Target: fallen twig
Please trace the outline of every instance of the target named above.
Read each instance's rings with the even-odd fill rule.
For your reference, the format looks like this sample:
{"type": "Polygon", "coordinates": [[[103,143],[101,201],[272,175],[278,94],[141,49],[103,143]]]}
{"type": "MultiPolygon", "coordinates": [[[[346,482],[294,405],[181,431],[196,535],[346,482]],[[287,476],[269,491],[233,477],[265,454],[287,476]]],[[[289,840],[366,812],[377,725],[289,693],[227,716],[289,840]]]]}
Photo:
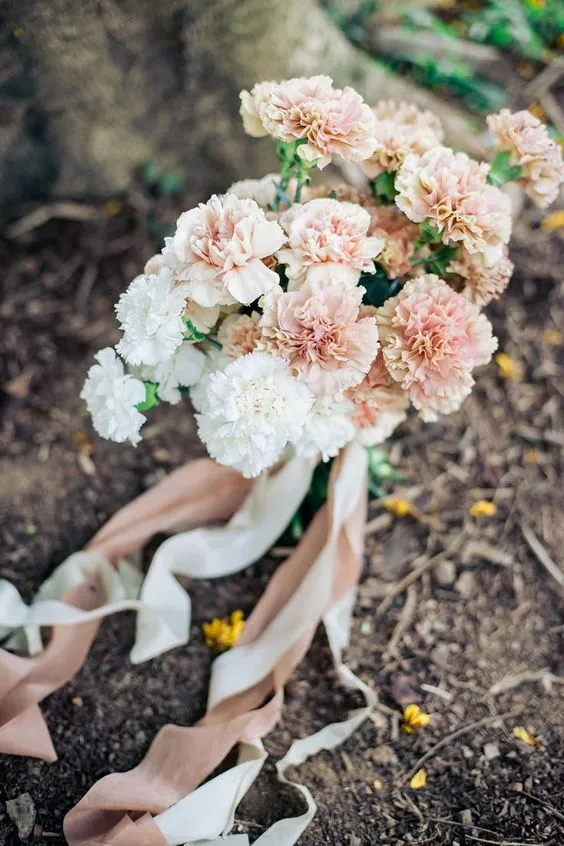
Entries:
{"type": "Polygon", "coordinates": [[[408,782],[415,773],[431,758],[435,755],[438,750],[446,746],[454,740],[467,733],[492,724],[498,721],[518,716],[521,712],[520,710],[491,716],[475,721],[464,726],[443,738],[422,756],[406,775],[404,780],[408,782]]]}
{"type": "Polygon", "coordinates": [[[425,572],[445,558],[458,550],[462,543],[463,537],[461,534],[450,546],[430,558],[422,556],[422,563],[408,574],[394,586],[390,592],[380,604],[376,610],[376,615],[383,614],[390,607],[394,600],[399,595],[422,576],[425,572]]]}
{"type": "Polygon", "coordinates": [[[549,573],[559,584],[564,589],[564,573],[553,561],[544,547],[530,528],[522,525],[521,527],[522,533],[527,543],[538,560],[545,568],[549,573]]]}
{"type": "Polygon", "coordinates": [[[407,594],[405,603],[383,656],[384,661],[390,657],[394,657],[397,653],[397,647],[400,640],[410,623],[414,615],[417,605],[417,590],[414,585],[410,585],[407,589],[407,594]]]}
{"type": "Polygon", "coordinates": [[[103,216],[102,210],[85,204],[70,202],[56,202],[42,206],[21,218],[6,228],[6,234],[8,238],[16,238],[43,225],[53,218],[58,218],[85,222],[100,220],[103,216]]]}

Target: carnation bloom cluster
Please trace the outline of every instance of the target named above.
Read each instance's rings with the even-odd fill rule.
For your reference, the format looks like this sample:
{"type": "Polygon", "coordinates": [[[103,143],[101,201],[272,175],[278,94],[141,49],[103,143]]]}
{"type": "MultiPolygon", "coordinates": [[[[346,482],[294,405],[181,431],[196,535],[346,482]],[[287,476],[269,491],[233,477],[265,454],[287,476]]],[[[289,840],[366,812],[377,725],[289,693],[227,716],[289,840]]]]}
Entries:
{"type": "Polygon", "coordinates": [[[81,391],[98,433],[109,439],[137,444],[150,411],[161,403],[177,404],[188,394],[196,413],[197,430],[211,457],[249,477],[260,475],[292,453],[311,461],[330,460],[352,439],[370,447],[387,439],[412,410],[428,421],[457,410],[474,385],[475,369],[488,363],[498,344],[482,308],[503,293],[514,269],[507,251],[512,227],[511,205],[502,183],[513,180],[542,208],[553,199],[564,174],[560,150],[533,115],[503,111],[487,119],[494,144],[492,162],[480,162],[447,146],[438,117],[411,104],[383,101],[371,108],[354,89],[337,89],[326,75],[261,83],[240,94],[243,128],[253,137],[270,136],[276,143],[281,170],[259,179],[244,179],[179,216],[174,233],[123,293],[115,308],[122,335],[115,349],[101,349],[81,391]],[[358,170],[356,185],[310,183],[316,171],[343,159],[358,170]]]}

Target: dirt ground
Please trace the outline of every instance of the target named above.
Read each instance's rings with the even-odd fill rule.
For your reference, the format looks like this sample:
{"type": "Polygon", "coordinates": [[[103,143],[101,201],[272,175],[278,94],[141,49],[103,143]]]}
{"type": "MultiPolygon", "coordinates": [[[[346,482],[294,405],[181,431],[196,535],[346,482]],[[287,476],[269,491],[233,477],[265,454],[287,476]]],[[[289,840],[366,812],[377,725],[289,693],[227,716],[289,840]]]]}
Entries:
{"type": "MultiPolygon", "coordinates": [[[[304,846],[470,844],[564,844],[564,593],[530,548],[523,532],[532,531],[548,555],[561,567],[564,538],[562,515],[562,338],[545,330],[564,329],[562,278],[564,235],[540,231],[538,214],[530,211],[518,225],[511,253],[518,269],[506,298],[489,311],[503,349],[523,367],[523,381],[504,381],[495,362],[479,372],[477,388],[460,413],[431,426],[412,419],[398,431],[390,446],[391,460],[415,497],[418,518],[395,518],[373,502],[366,561],[347,660],[350,667],[377,690],[382,707],[341,749],[319,755],[292,774],[311,788],[320,810],[300,842],[304,846]],[[414,701],[431,714],[430,725],[411,737],[399,731],[401,707],[414,701]],[[489,518],[471,518],[467,508],[478,499],[494,499],[498,514],[489,518]],[[409,786],[410,775],[424,765],[427,785],[416,791],[409,786]],[[537,745],[529,745],[513,735],[516,725],[528,729],[537,745]],[[400,583],[415,567],[425,571],[406,590],[400,583]]],[[[80,547],[115,510],[182,461],[201,452],[186,405],[155,413],[144,441],[137,449],[106,443],[94,435],[77,396],[94,351],[118,339],[111,305],[153,250],[147,223],[174,221],[176,209],[170,199],[153,204],[136,193],[120,204],[106,206],[99,220],[52,222],[15,237],[7,229],[0,241],[2,300],[0,307],[0,577],[11,579],[27,598],[63,558],[80,547]]],[[[43,846],[60,844],[63,816],[96,780],[110,771],[129,769],[141,759],[157,729],[167,722],[192,724],[204,709],[211,655],[201,637],[201,622],[240,607],[249,613],[277,563],[274,557],[226,580],[190,584],[195,609],[191,644],[136,668],[127,659],[133,636],[133,615],[125,613],[105,620],[87,664],[74,681],[42,704],[60,759],[54,764],[7,756],[0,758],[0,844],[13,846],[21,841],[3,803],[23,793],[31,794],[37,821],[28,841],[43,846]]],[[[339,686],[332,673],[326,640],[320,631],[310,652],[289,685],[283,721],[265,741],[272,757],[238,811],[236,829],[255,838],[279,816],[304,811],[297,792],[277,785],[273,765],[291,741],[343,716],[359,701],[339,686]]]]}

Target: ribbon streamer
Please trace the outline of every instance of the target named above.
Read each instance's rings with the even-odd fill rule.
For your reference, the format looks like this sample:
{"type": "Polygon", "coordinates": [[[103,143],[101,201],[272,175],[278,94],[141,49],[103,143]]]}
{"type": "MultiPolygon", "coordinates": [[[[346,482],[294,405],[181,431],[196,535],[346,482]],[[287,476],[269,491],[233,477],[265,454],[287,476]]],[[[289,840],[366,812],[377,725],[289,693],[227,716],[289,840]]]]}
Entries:
{"type": "MultiPolygon", "coordinates": [[[[109,775],[97,782],[65,819],[65,835],[72,846],[97,843],[118,846],[178,846],[182,844],[212,844],[231,829],[237,805],[258,774],[267,756],[260,740],[279,718],[285,681],[307,650],[318,622],[324,620],[338,675],[346,685],[363,691],[367,704],[343,722],[330,725],[310,737],[295,742],[277,766],[279,780],[287,781],[284,771],[323,748],[331,748],[344,740],[371,711],[375,695],[342,664],[341,652],[346,643],[361,559],[366,492],[365,450],[351,444],[333,465],[328,503],[320,510],[294,554],[279,567],[246,625],[238,645],[214,661],[206,716],[194,727],[163,726],[144,760],[130,772],[109,775]],[[237,765],[202,784],[236,744],[240,744],[237,765]]],[[[209,578],[237,571],[263,555],[286,526],[309,487],[312,465],[293,459],[271,477],[259,479],[250,492],[246,480],[209,462],[190,464],[122,510],[93,538],[88,555],[115,560],[136,548],[163,526],[170,530],[183,521],[209,521],[234,512],[236,500],[244,502],[226,526],[181,533],[164,542],[155,555],[138,599],[132,599],[131,576],[126,569],[121,594],[103,563],[100,568],[103,599],[82,610],[73,597],[59,603],[56,591],[68,587],[68,581],[56,572],[29,610],[12,601],[12,618],[6,614],[8,592],[0,587],[0,625],[23,625],[36,645],[38,625],[55,624],[53,637],[40,659],[9,659],[42,662],[62,632],[73,632],[90,625],[89,638],[95,635],[97,616],[125,607],[138,609],[136,641],[131,659],[139,662],[189,640],[190,600],[173,575],[209,578]],[[218,497],[218,485],[225,481],[229,491],[218,497]]],[[[304,815],[279,821],[258,839],[259,846],[286,846],[295,843],[315,812],[315,802],[306,786],[296,785],[309,807],[304,815]]],[[[2,723],[4,701],[0,684],[0,750],[19,751],[3,747],[2,731],[13,728],[13,717],[2,723]]],[[[21,704],[32,710],[37,724],[39,695],[31,702],[23,695],[21,704]]],[[[96,568],[95,557],[79,561],[91,578],[96,568]]],[[[65,564],[75,581],[79,580],[70,558],[65,564]]],[[[4,666],[7,653],[0,653],[0,667],[4,666]]],[[[21,754],[30,754],[30,742],[21,754]]],[[[249,842],[230,837],[229,842],[249,842]]]]}

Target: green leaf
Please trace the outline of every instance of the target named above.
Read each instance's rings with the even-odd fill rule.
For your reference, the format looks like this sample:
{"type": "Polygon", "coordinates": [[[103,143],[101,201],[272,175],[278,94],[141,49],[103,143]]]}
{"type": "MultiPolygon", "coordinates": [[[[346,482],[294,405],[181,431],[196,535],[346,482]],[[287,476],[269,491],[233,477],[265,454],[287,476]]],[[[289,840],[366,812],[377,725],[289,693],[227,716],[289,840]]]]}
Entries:
{"type": "Polygon", "coordinates": [[[185,331],[183,337],[184,341],[195,342],[199,342],[207,339],[206,334],[196,329],[196,328],[190,319],[184,316],[183,320],[185,327],[185,331]]]}
{"type": "Polygon", "coordinates": [[[384,172],[378,175],[375,179],[370,182],[372,192],[379,201],[384,204],[389,204],[394,202],[395,197],[398,193],[395,187],[395,181],[396,171],[391,172],[384,172]]]}
{"type": "Polygon", "coordinates": [[[362,274],[360,282],[365,288],[366,292],[363,298],[363,304],[379,307],[389,298],[396,295],[399,291],[400,285],[399,279],[394,279],[390,280],[383,269],[378,264],[375,274],[362,274]]]}
{"type": "Polygon", "coordinates": [[[436,244],[441,242],[441,230],[437,227],[427,218],[419,226],[419,237],[414,246],[415,251],[428,244],[436,244]]]}
{"type": "Polygon", "coordinates": [[[150,381],[144,381],[146,392],[145,400],[137,404],[136,407],[138,411],[144,411],[149,410],[160,405],[160,400],[158,396],[158,383],[150,381]]]}
{"type": "Polygon", "coordinates": [[[522,168],[517,165],[511,165],[511,153],[508,151],[501,151],[496,154],[487,177],[487,181],[494,186],[500,186],[508,182],[515,181],[521,178],[522,174],[522,168]]]}
{"type": "Polygon", "coordinates": [[[428,256],[416,259],[410,263],[416,265],[423,265],[426,271],[441,276],[445,274],[451,261],[455,259],[459,253],[459,248],[443,244],[428,256]]]}
{"type": "Polygon", "coordinates": [[[157,193],[161,196],[171,196],[179,193],[183,189],[184,183],[184,175],[180,172],[176,171],[165,174],[157,183],[156,188],[157,193]]]}

